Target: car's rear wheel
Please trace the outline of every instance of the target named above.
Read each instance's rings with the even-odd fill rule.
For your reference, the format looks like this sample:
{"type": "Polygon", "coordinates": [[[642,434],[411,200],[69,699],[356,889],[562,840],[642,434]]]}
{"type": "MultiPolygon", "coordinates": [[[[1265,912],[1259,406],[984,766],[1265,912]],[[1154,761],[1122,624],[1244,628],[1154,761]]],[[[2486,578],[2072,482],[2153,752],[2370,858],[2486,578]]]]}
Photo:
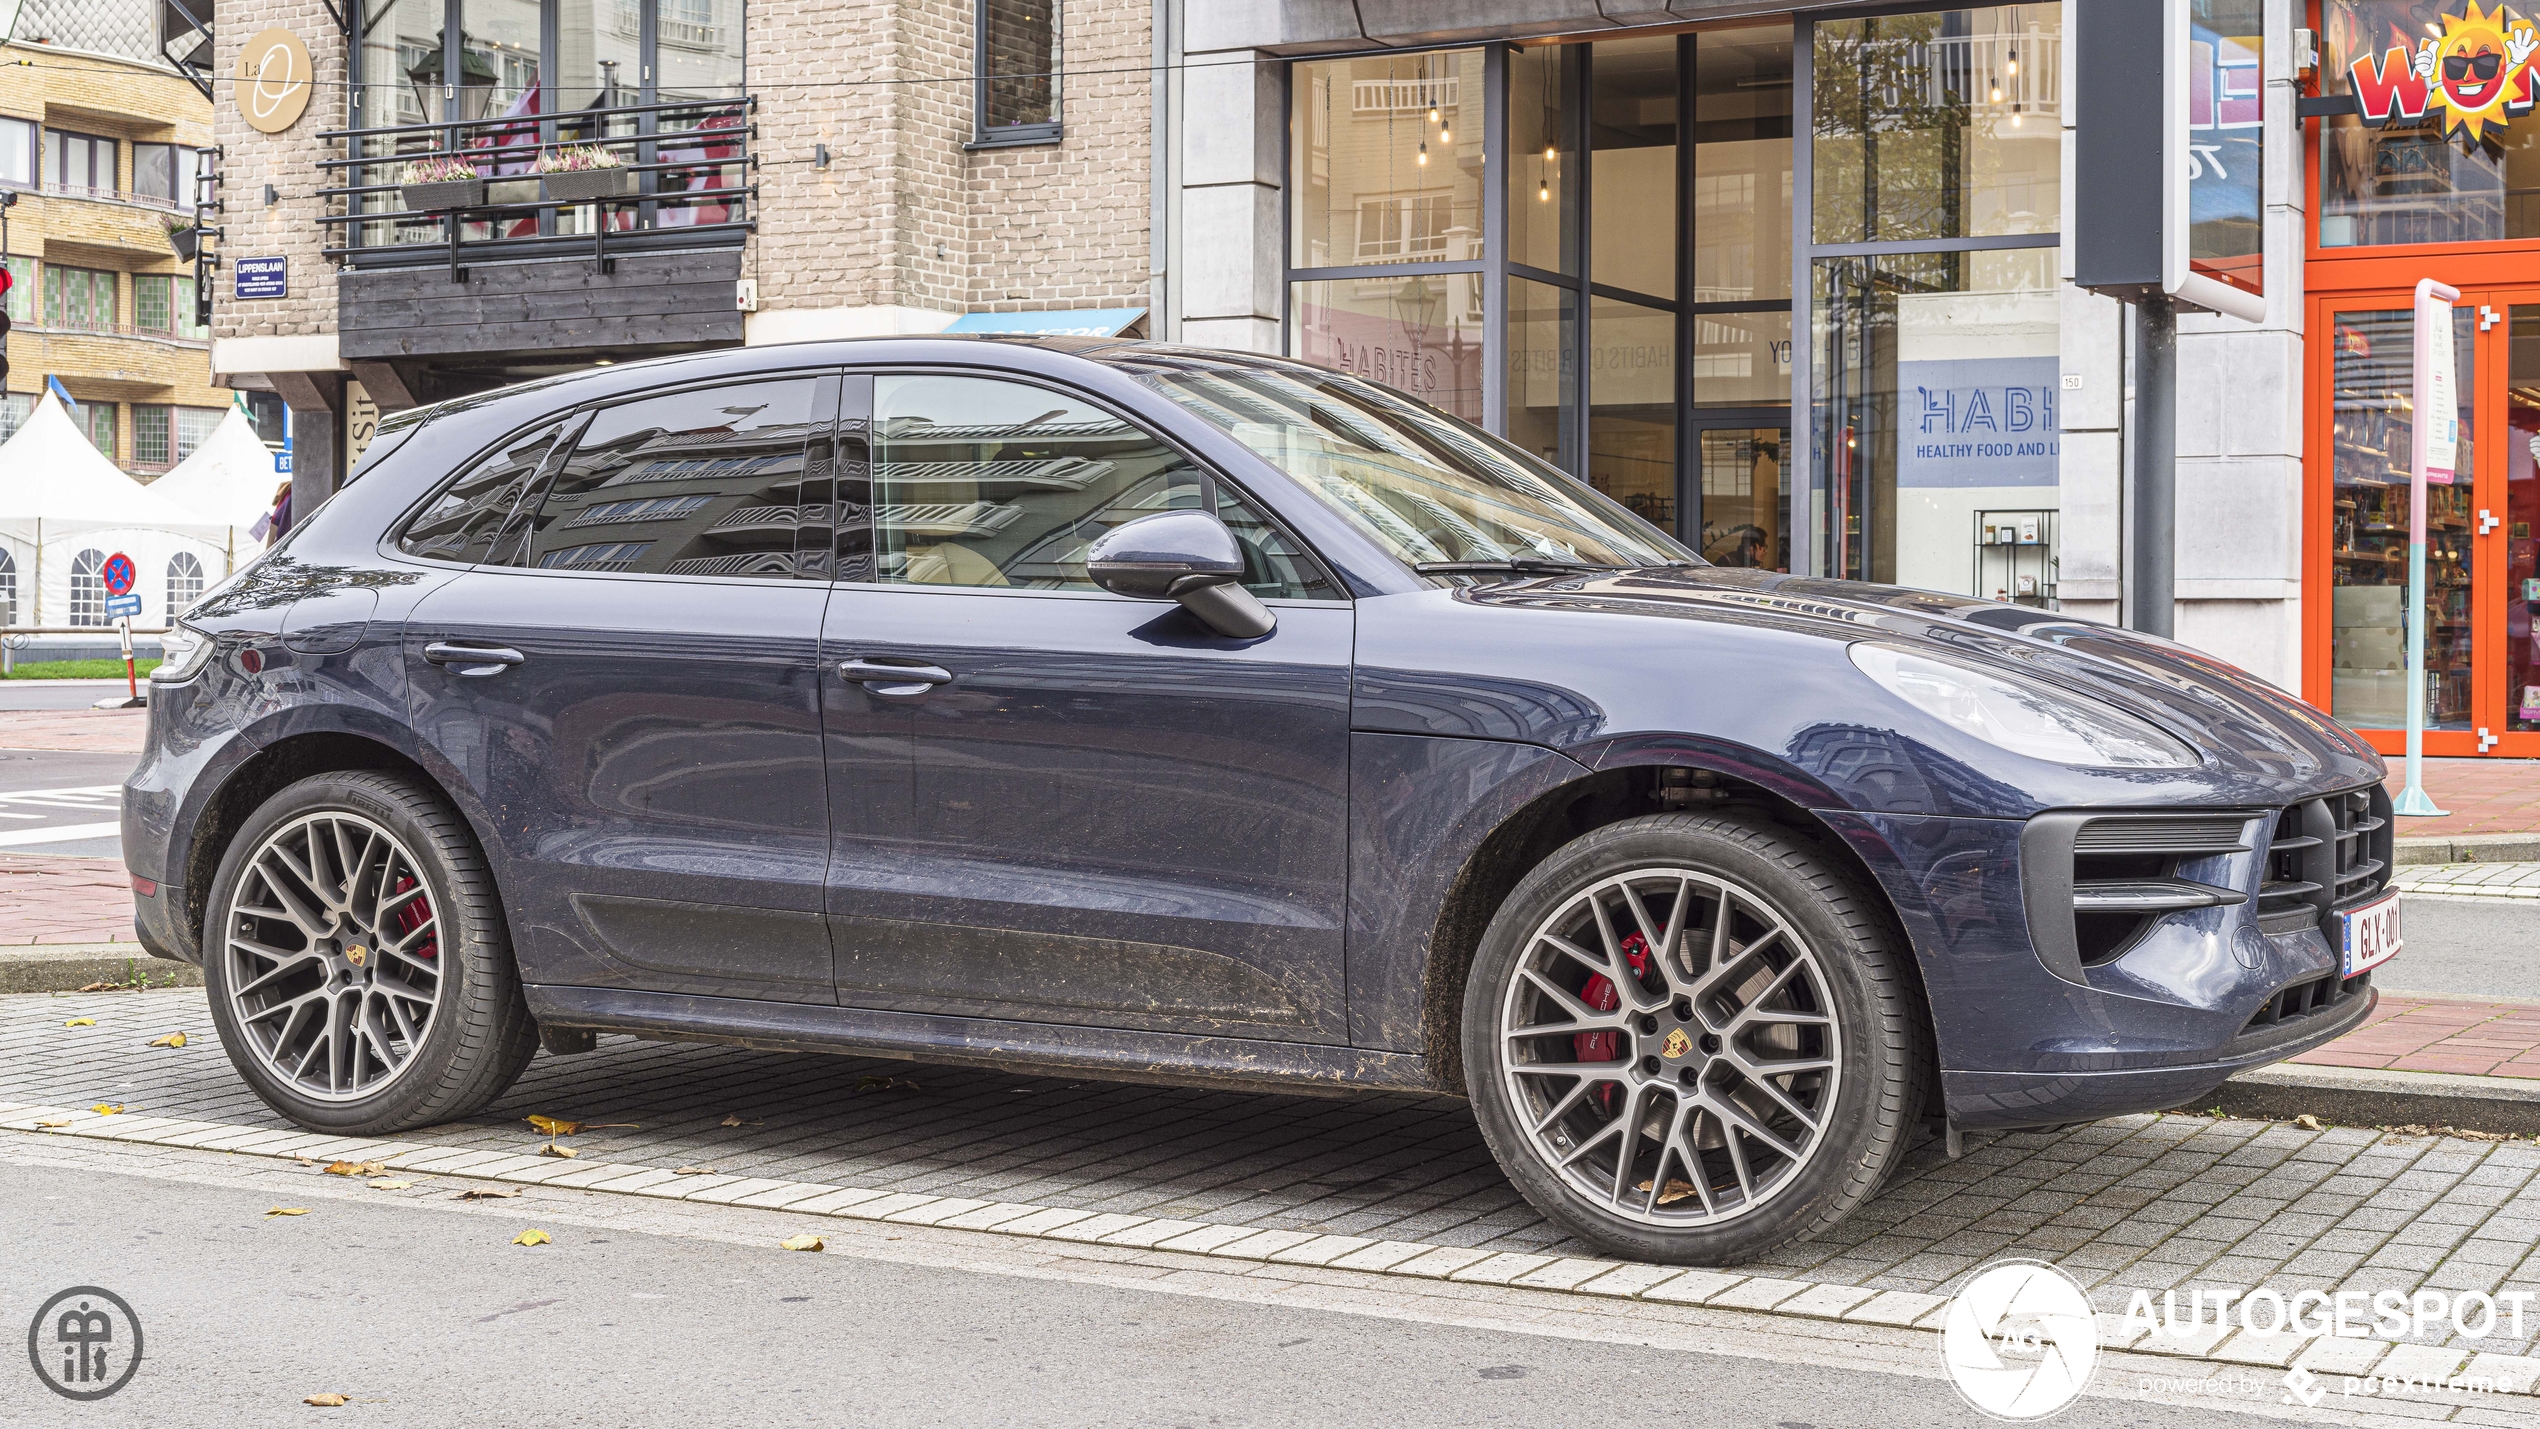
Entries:
{"type": "Polygon", "coordinates": [[[1927,1020],[1903,953],[1866,893],[1805,843],[1764,825],[1673,813],[1631,820],[1589,833],[1557,851],[1515,888],[1484,935],[1467,989],[1464,1035],[1468,1086],[1487,1142],[1527,1199],[1558,1224],[1610,1252],[1671,1262],[1723,1264],[1751,1258],[1826,1228],[1868,1199],[1905,1148],[1928,1089],[1927,1020]]]}
{"type": "Polygon", "coordinates": [[[433,791],[388,773],[354,772],[313,776],[281,790],[256,811],[235,836],[216,876],[203,939],[206,979],[216,1026],[234,1066],[268,1104],[303,1127],[354,1134],[384,1134],[469,1115],[506,1090],[536,1051],[536,1031],[520,991],[498,898],[477,846],[460,817],[433,791]]]}

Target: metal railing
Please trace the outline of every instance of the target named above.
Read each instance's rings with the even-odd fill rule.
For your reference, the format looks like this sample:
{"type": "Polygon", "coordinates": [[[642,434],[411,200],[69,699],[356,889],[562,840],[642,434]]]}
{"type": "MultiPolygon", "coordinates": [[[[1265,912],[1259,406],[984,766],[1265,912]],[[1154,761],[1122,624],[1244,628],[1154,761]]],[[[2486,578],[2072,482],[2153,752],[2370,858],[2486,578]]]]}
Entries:
{"type": "MultiPolygon", "coordinates": [[[[170,213],[188,212],[190,207],[174,197],[120,190],[111,187],[75,184],[46,180],[33,190],[49,196],[95,200],[149,208],[170,213]]],[[[10,185],[24,189],[24,185],[10,185]]]]}
{"type": "Polygon", "coordinates": [[[78,319],[40,318],[16,324],[20,330],[71,336],[106,336],[135,338],[197,346],[209,346],[208,334],[189,335],[166,328],[156,328],[138,324],[78,319]]]}
{"type": "Polygon", "coordinates": [[[319,162],[344,181],[319,193],[343,208],[320,219],[340,232],[324,253],[358,268],[448,260],[454,278],[464,277],[464,258],[591,256],[607,270],[613,251],[740,244],[756,225],[755,97],[590,107],[552,115],[534,114],[329,131],[319,137],[341,144],[345,156],[319,162]],[[563,147],[599,147],[615,156],[635,191],[597,200],[552,198],[535,167],[540,155],[563,147]],[[408,208],[403,193],[407,163],[436,155],[466,159],[487,186],[483,201],[454,210],[408,208]]]}

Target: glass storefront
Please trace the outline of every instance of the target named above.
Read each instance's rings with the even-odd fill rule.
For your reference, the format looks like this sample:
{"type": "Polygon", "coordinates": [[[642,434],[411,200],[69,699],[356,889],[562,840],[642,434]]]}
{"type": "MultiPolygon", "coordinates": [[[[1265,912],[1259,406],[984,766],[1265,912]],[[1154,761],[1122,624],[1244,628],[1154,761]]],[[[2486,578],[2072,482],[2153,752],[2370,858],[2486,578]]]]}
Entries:
{"type": "Polygon", "coordinates": [[[2325,117],[2318,128],[2319,246],[2324,249],[2387,245],[2457,244],[2540,238],[2540,118],[2515,91],[2512,32],[2530,24],[2528,9],[2504,5],[2476,20],[2475,11],[2430,0],[2320,0],[2323,97],[2355,99],[2360,111],[2325,117]],[[2431,43],[2431,74],[2418,71],[2420,48],[2431,43]]]}
{"type": "Polygon", "coordinates": [[[1985,530],[2031,532],[2020,598],[2052,604],[2052,513],[2058,505],[2056,242],[2061,203],[2061,6],[2011,5],[1716,29],[1684,34],[1299,61],[1290,67],[1289,351],[1403,387],[1571,471],[1724,565],[1833,573],[1973,592],[1986,580],[1985,530]],[[1804,157],[1795,144],[1800,114],[1813,114],[1804,157]]]}

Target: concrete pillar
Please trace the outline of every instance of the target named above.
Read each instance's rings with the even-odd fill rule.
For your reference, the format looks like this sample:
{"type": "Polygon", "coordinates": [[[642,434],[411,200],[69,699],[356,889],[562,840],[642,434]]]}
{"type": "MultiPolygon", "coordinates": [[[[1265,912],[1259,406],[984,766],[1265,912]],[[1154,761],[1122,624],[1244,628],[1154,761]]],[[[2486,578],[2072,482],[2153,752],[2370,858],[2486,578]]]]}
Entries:
{"type": "Polygon", "coordinates": [[[1278,63],[1257,51],[1235,50],[1187,54],[1183,79],[1179,252],[1169,261],[1181,276],[1181,341],[1197,345],[1263,352],[1280,352],[1284,253],[1281,157],[1284,128],[1278,63]]]}

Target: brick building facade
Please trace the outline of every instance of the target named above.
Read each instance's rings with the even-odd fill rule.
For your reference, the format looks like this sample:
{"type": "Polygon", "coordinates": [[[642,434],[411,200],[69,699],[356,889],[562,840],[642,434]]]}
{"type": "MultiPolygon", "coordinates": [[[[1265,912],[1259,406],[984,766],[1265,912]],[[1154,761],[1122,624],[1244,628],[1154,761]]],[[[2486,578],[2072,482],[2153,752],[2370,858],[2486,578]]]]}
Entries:
{"type": "Polygon", "coordinates": [[[211,106],[182,79],[148,60],[141,7],[28,0],[0,45],[0,186],[18,199],[8,210],[8,378],[0,402],[0,439],[28,415],[50,379],[78,405],[78,418],[104,454],[146,481],[187,456],[220,418],[230,395],[211,386],[205,331],[196,324],[192,274],[170,248],[169,229],[190,215],[196,152],[211,141],[211,106]]]}

